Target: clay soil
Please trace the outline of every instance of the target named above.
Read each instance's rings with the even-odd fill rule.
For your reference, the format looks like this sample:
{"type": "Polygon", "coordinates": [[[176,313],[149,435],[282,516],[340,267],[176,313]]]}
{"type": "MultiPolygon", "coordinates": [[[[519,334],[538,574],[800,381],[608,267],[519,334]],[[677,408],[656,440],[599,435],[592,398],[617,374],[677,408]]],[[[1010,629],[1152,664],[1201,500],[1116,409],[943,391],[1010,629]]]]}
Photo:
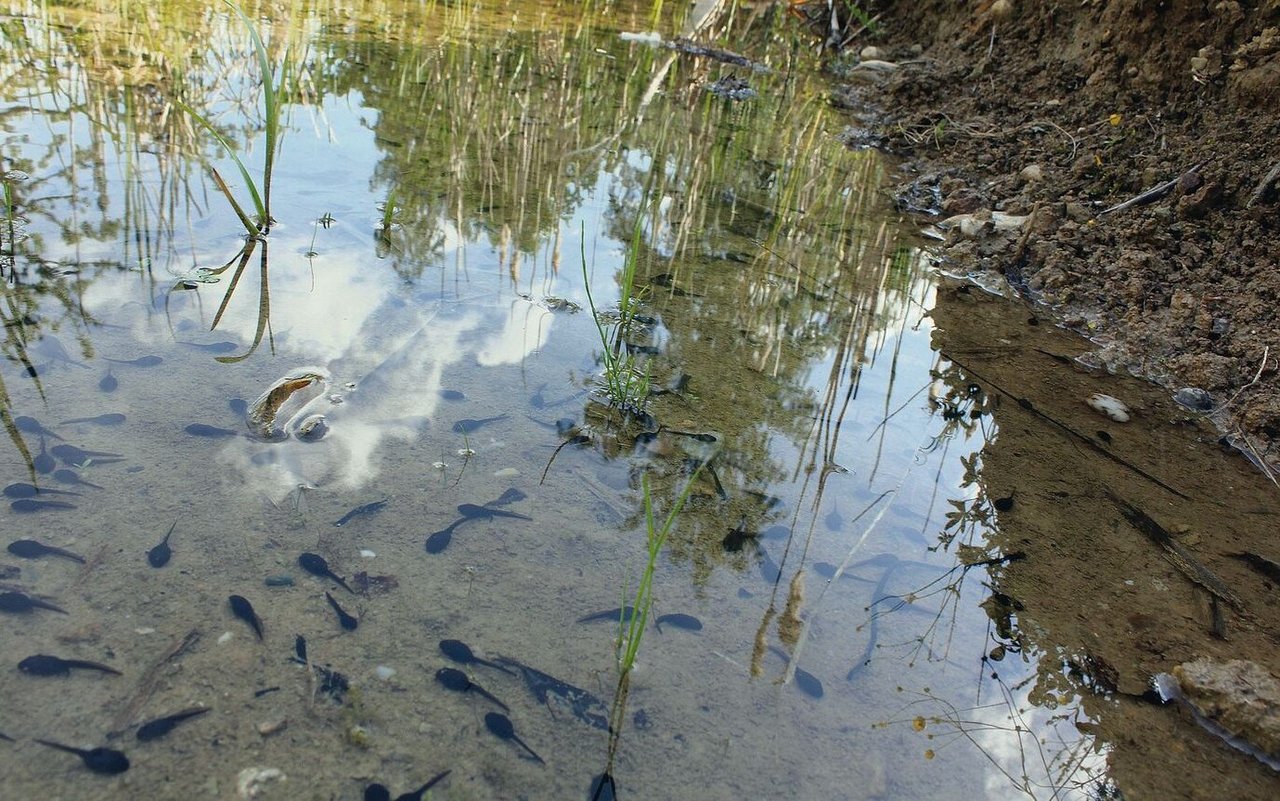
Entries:
{"type": "MultiPolygon", "coordinates": [[[[1009,652],[1038,653],[1042,700],[1079,693],[1089,721],[1079,723],[1107,747],[1108,776],[1084,789],[1096,798],[1280,798],[1280,775],[1199,728],[1185,710],[1137,701],[1152,675],[1193,659],[1248,659],[1280,677],[1276,584],[1243,562],[1240,552],[1276,557],[1277,490],[1268,471],[1280,466],[1280,247],[1280,2],[1035,2],[923,0],[861,4],[879,17],[874,32],[850,36],[832,62],[833,102],[852,111],[850,141],[875,144],[907,160],[898,204],[932,223],[972,214],[970,231],[949,230],[939,250],[946,271],[999,284],[1024,307],[1013,314],[996,298],[965,284],[942,287],[934,314],[938,348],[991,399],[1001,433],[982,454],[985,494],[1017,500],[1000,518],[994,548],[1025,555],[992,575],[992,587],[1017,610],[1009,652]],[[1208,591],[1128,513],[1135,507],[1177,537],[1179,547],[1229,588],[1236,604],[1215,624],[1208,591]],[[1136,409],[1135,428],[1100,420],[1080,401],[1094,391],[1123,395],[1136,409]],[[994,211],[1030,219],[1006,233],[993,230],[994,211]],[[1179,407],[1172,395],[1194,387],[1202,408],[1179,407]],[[1143,202],[1107,211],[1165,183],[1166,191],[1143,202]],[[1126,373],[1155,382],[1140,389],[1119,380],[1126,373]],[[1052,321],[1087,335],[1084,341],[1053,330],[1052,321]]],[[[826,2],[800,6],[827,38],[826,2]]],[[[861,27],[841,18],[842,32],[861,27]]]]}

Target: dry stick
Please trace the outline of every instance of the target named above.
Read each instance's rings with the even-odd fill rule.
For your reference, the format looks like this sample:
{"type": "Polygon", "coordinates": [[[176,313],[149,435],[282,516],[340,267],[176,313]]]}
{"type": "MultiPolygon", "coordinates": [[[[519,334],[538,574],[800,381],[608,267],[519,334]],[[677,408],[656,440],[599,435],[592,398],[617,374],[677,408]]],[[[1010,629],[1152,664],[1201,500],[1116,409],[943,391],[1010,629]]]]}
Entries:
{"type": "Polygon", "coordinates": [[[199,640],[201,634],[198,629],[192,629],[186,635],[175,641],[170,647],[143,675],[139,682],[137,690],[134,695],[115,717],[112,721],[111,726],[113,732],[120,732],[133,721],[137,713],[146,703],[155,692],[160,670],[170,662],[180,656],[199,640]]]}
{"type": "Polygon", "coordinates": [[[1269,357],[1269,345],[1264,346],[1264,351],[1262,359],[1258,369],[1253,378],[1250,382],[1243,386],[1227,401],[1215,409],[1215,413],[1224,410],[1237,400],[1240,394],[1251,387],[1258,382],[1267,365],[1269,357]]]}
{"type": "Polygon", "coordinates": [[[1280,488],[1280,483],[1277,479],[1273,469],[1263,456],[1257,449],[1248,435],[1244,433],[1242,429],[1237,426],[1235,434],[1248,450],[1254,463],[1273,484],[1280,488]]]}
{"type": "Polygon", "coordinates": [[[1256,203],[1260,202],[1267,192],[1280,177],[1280,162],[1277,162],[1264,177],[1255,189],[1246,205],[1246,208],[1252,208],[1256,203]]]}
{"type": "Polygon", "coordinates": [[[1243,602],[1216,576],[1179,543],[1174,538],[1170,533],[1144,512],[1116,495],[1109,490],[1104,490],[1121,511],[1127,520],[1154,542],[1165,549],[1167,558],[1191,581],[1201,586],[1214,596],[1224,601],[1240,612],[1244,611],[1243,602]]]}
{"type": "Polygon", "coordinates": [[[947,352],[941,352],[942,356],[978,380],[988,384],[1002,394],[1014,400],[1022,408],[1085,443],[1095,452],[1120,465],[1184,500],[1190,500],[1189,496],[1182,493],[1139,467],[1109,451],[1091,438],[1035,408],[1031,401],[1013,394],[999,385],[977,373],[971,368],[957,360],[947,352]]]}
{"type": "Polygon", "coordinates": [[[1204,162],[1200,162],[1188,169],[1183,173],[1171,180],[1150,189],[1126,201],[1106,209],[1099,213],[1099,216],[1154,202],[1167,194],[1185,177],[1199,170],[1204,162]]]}

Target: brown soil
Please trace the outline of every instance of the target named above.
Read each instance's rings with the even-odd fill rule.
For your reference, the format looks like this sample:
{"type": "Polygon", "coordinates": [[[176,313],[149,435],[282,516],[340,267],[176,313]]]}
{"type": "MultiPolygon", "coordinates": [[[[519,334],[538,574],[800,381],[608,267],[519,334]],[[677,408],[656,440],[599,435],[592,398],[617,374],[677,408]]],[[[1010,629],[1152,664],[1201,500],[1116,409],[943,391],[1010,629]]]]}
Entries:
{"type": "MultiPolygon", "coordinates": [[[[948,381],[976,383],[992,400],[1000,437],[983,452],[982,480],[987,498],[1015,497],[1014,508],[1000,515],[996,547],[1026,555],[993,574],[992,586],[1019,606],[1008,652],[1035,652],[1041,663],[1036,695],[1045,699],[1081,692],[1089,729],[1108,747],[1109,785],[1095,794],[1132,799],[1280,798],[1280,775],[1196,726],[1187,712],[1135,701],[1150,676],[1195,658],[1249,659],[1280,677],[1280,604],[1274,583],[1231,555],[1246,551],[1275,558],[1276,489],[1255,467],[1220,442],[1251,451],[1254,464],[1280,465],[1280,333],[1276,308],[1280,293],[1280,179],[1280,2],[1034,2],[921,0],[869,4],[880,15],[877,35],[851,38],[831,65],[840,82],[832,102],[860,113],[851,142],[876,142],[907,158],[907,176],[897,196],[904,210],[927,211],[935,221],[967,213],[986,221],[994,211],[1031,217],[1023,227],[1001,236],[988,224],[969,234],[950,231],[941,251],[948,272],[1001,277],[1032,306],[1012,319],[992,296],[966,286],[943,287],[934,314],[939,346],[959,371],[948,381]],[[1175,535],[1178,547],[1230,588],[1238,603],[1215,634],[1206,587],[1125,513],[1129,503],[1175,535]],[[1097,417],[1081,399],[1111,389],[1138,409],[1134,424],[1118,425],[1097,417]],[[1173,389],[1205,389],[1213,402],[1206,416],[1172,403],[1173,389]],[[1102,213],[1167,181],[1170,190],[1150,202],[1102,213]],[[895,63],[896,69],[855,67],[866,44],[880,49],[865,57],[895,63]],[[1124,385],[1112,373],[1132,373],[1159,383],[1143,390],[1124,385]],[[1051,330],[1050,316],[1089,336],[1092,345],[1051,330]]],[[[799,6],[827,36],[826,2],[799,6]]]]}
{"type": "Polygon", "coordinates": [[[943,251],[954,269],[996,271],[1028,299],[1053,305],[1066,323],[1095,339],[1097,363],[1154,379],[1169,388],[1197,387],[1211,392],[1224,432],[1248,436],[1274,467],[1280,463],[1280,322],[1276,313],[1280,292],[1280,179],[1270,174],[1280,161],[1280,2],[1193,2],[1189,0],[1038,3],[1015,0],[1002,19],[994,4],[925,0],[871,4],[880,15],[878,36],[853,39],[832,67],[852,81],[836,98],[861,97],[889,114],[877,128],[890,150],[907,155],[919,178],[901,191],[905,206],[936,205],[939,218],[988,209],[1033,216],[1028,236],[986,241],[954,238],[943,251]],[[851,68],[865,43],[881,48],[878,58],[901,65],[889,75],[851,68]],[[1180,176],[1168,194],[1154,202],[1101,216],[1103,210],[1180,176]]]}

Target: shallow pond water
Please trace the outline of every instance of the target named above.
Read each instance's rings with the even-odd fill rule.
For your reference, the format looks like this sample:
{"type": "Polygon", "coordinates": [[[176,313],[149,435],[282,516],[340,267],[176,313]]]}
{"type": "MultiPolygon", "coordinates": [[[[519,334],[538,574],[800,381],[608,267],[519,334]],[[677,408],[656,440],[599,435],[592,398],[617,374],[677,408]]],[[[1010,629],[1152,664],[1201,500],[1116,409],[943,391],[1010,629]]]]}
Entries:
{"type": "Polygon", "coordinates": [[[647,5],[364,4],[251,9],[282,88],[267,235],[249,241],[212,168],[251,216],[248,183],[199,115],[241,156],[252,181],[261,185],[268,118],[257,57],[242,21],[220,4],[38,6],[18,3],[3,9],[3,156],[7,197],[3,464],[6,483],[79,492],[12,499],[5,532],[70,550],[86,560],[4,558],[4,586],[61,606],[5,619],[0,761],[12,797],[177,798],[357,798],[375,780],[403,793],[448,769],[433,798],[586,798],[610,755],[618,798],[1046,798],[1084,792],[1101,769],[1101,748],[1078,734],[1079,698],[1027,699],[1037,660],[1030,649],[992,671],[984,658],[1016,617],[989,588],[1006,555],[986,545],[997,516],[982,486],[980,449],[997,433],[989,391],[962,378],[930,344],[935,286],[926,255],[886,199],[893,166],[843,147],[800,33],[767,9],[721,9],[705,21],[746,57],[669,48],[621,34],[658,28],[667,42],[701,18],[650,20],[647,5]],[[580,620],[633,602],[646,568],[646,495],[659,524],[685,499],[651,575],[656,623],[645,628],[623,703],[618,703],[617,619],[580,620]],[[277,437],[255,436],[244,410],[286,375],[317,377],[279,416],[277,437]],[[31,740],[125,750],[132,768],[110,778],[31,740]],[[15,664],[32,653],[103,663],[122,673],[33,677],[15,664]],[[457,668],[504,705],[523,746],[494,735],[495,701],[438,682],[440,669],[457,668]],[[157,740],[138,742],[137,724],[194,707],[210,709],[157,740]],[[601,386],[608,371],[641,383],[625,414],[601,386]],[[353,592],[298,565],[301,553],[318,553],[353,592]],[[439,645],[452,639],[495,664],[457,664],[439,645]],[[172,527],[169,563],[153,568],[146,557],[172,527]],[[322,414],[324,436],[299,437],[296,422],[322,414]],[[237,619],[230,596],[247,598],[258,621],[237,619]],[[341,627],[335,603],[359,622],[341,627]]]}

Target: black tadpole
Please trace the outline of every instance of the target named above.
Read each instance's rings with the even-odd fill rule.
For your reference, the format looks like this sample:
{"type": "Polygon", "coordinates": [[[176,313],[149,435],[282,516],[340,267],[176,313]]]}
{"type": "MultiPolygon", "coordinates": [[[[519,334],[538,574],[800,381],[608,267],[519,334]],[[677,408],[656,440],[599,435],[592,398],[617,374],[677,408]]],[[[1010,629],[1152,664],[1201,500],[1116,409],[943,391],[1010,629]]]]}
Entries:
{"type": "Polygon", "coordinates": [[[93,670],[112,675],[122,675],[120,671],[103,664],[85,660],[65,659],[53,655],[37,654],[25,658],[18,663],[18,669],[23,673],[36,676],[64,676],[69,675],[72,669],[84,669],[93,670]]]}
{"type": "Polygon", "coordinates": [[[31,559],[47,556],[59,556],[83,564],[85,560],[80,556],[72,552],[54,546],[50,546],[32,539],[22,539],[12,542],[7,548],[8,552],[16,556],[31,559]]]}
{"type": "Polygon", "coordinates": [[[615,780],[609,771],[597,775],[593,778],[589,790],[590,794],[589,801],[616,801],[617,796],[615,780]]]}
{"type": "Polygon", "coordinates": [[[43,609],[64,614],[68,614],[65,610],[55,605],[27,595],[23,593],[11,591],[0,593],[0,612],[19,614],[25,614],[37,609],[43,609]]]}
{"type": "Polygon", "coordinates": [[[694,616],[682,613],[669,613],[657,617],[654,622],[657,629],[661,633],[663,624],[690,631],[699,631],[703,628],[703,624],[694,616]]]}
{"type": "Polygon", "coordinates": [[[490,667],[514,676],[514,672],[500,664],[477,657],[467,644],[455,639],[446,639],[439,642],[440,651],[449,659],[460,664],[478,664],[490,667]]]}
{"type": "Polygon", "coordinates": [[[209,707],[195,707],[149,721],[139,726],[135,735],[139,741],[148,741],[157,739],[169,733],[180,723],[191,718],[201,715],[210,711],[209,707]]]}
{"type": "Polygon", "coordinates": [[[471,681],[469,677],[462,671],[452,668],[443,668],[438,670],[435,676],[438,682],[448,689],[457,692],[474,692],[490,701],[505,711],[510,711],[507,705],[479,685],[471,681]]]}
{"type": "Polygon", "coordinates": [[[147,559],[149,564],[154,568],[160,568],[166,565],[170,560],[172,555],[172,551],[168,543],[170,538],[176,527],[177,520],[175,520],[161,542],[152,548],[147,553],[147,559]]]}
{"type": "Polygon", "coordinates": [[[489,732],[500,739],[512,741],[521,747],[535,760],[541,764],[546,764],[544,760],[526,743],[514,732],[514,728],[510,719],[500,713],[490,712],[485,715],[484,723],[489,732]]]}
{"type": "Polygon", "coordinates": [[[228,602],[234,615],[248,624],[254,630],[260,642],[263,638],[263,624],[250,602],[244,597],[232,594],[228,598],[228,602]]]}
{"type": "Polygon", "coordinates": [[[432,554],[437,554],[442,552],[447,548],[451,541],[454,530],[468,518],[460,518],[452,523],[447,527],[430,535],[426,540],[424,546],[427,553],[432,554]]]}
{"type": "Polygon", "coordinates": [[[53,471],[52,477],[58,482],[70,485],[76,485],[88,487],[94,489],[103,489],[103,487],[85,480],[74,470],[64,468],[53,471]]]}
{"type": "Polygon", "coordinates": [[[329,605],[334,611],[338,618],[340,624],[343,629],[348,631],[352,631],[358,628],[359,623],[358,619],[342,608],[329,592],[325,591],[325,596],[329,605]]]}
{"type": "Polygon", "coordinates": [[[395,801],[420,801],[423,797],[430,789],[449,775],[452,770],[446,770],[430,779],[430,780],[416,790],[404,793],[396,797],[395,801]]]}
{"type": "Polygon", "coordinates": [[[130,764],[128,759],[122,752],[107,748],[101,747],[86,750],[72,747],[46,740],[36,739],[37,743],[79,756],[87,768],[94,772],[111,775],[123,773],[129,768],[130,764]]]}
{"type": "Polygon", "coordinates": [[[312,575],[322,578],[327,578],[335,582],[352,594],[356,594],[354,590],[339,576],[332,570],[325,559],[317,553],[305,552],[299,555],[297,562],[304,570],[312,575]]]}
{"type": "Polygon", "coordinates": [[[7,497],[18,499],[31,498],[41,494],[52,494],[78,496],[80,493],[49,488],[41,488],[29,483],[22,482],[18,482],[7,485],[3,490],[3,494],[7,497]]]}

